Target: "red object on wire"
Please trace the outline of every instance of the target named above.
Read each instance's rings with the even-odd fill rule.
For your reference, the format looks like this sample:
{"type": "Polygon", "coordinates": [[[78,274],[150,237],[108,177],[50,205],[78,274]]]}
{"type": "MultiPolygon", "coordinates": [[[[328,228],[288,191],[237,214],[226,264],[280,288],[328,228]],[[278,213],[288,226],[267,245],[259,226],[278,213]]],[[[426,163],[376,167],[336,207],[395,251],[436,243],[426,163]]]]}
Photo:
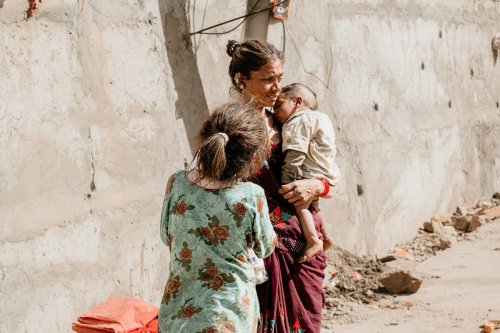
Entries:
{"type": "Polygon", "coordinates": [[[275,18],[284,20],[287,19],[289,14],[290,0],[284,0],[286,1],[280,0],[274,0],[273,4],[274,6],[272,11],[273,13],[273,17],[275,18]]]}
{"type": "Polygon", "coordinates": [[[29,8],[27,13],[28,17],[28,18],[32,17],[34,12],[37,8],[37,5],[36,0],[29,0],[29,8]]]}

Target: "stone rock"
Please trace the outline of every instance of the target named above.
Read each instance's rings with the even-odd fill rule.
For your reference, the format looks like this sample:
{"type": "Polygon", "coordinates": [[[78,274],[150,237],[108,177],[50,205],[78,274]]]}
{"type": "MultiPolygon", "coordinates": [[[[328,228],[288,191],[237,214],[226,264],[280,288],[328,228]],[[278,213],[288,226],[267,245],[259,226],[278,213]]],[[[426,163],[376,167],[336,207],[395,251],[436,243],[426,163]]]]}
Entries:
{"type": "Polygon", "coordinates": [[[442,236],[445,234],[444,227],[441,221],[433,220],[431,221],[434,232],[435,233],[440,236],[442,236]]]}
{"type": "MultiPolygon", "coordinates": [[[[457,236],[457,234],[455,230],[455,234],[454,236],[452,235],[445,235],[444,238],[446,240],[450,243],[450,247],[457,243],[458,243],[457,236]]],[[[452,226],[451,228],[453,228],[452,226]]]]}
{"type": "Polygon", "coordinates": [[[452,217],[453,224],[456,230],[463,231],[467,230],[467,228],[470,223],[472,219],[470,216],[457,216],[459,217],[453,216],[455,217],[452,217]]]}
{"type": "Polygon", "coordinates": [[[428,232],[429,233],[433,233],[434,231],[433,227],[431,222],[424,222],[423,227],[424,231],[428,232]]]}
{"type": "Polygon", "coordinates": [[[479,201],[476,205],[475,207],[484,210],[488,209],[493,207],[493,204],[491,202],[485,201],[479,201]]]}
{"type": "Polygon", "coordinates": [[[496,199],[500,199],[500,192],[495,192],[492,197],[492,198],[496,199]]]}
{"type": "Polygon", "coordinates": [[[329,307],[335,307],[339,305],[339,301],[332,297],[327,297],[325,300],[325,305],[329,307]]]}
{"type": "Polygon", "coordinates": [[[452,225],[453,223],[452,219],[450,216],[444,215],[435,215],[431,218],[431,222],[433,221],[437,221],[441,223],[441,224],[445,226],[448,225],[452,225]]]}
{"type": "Polygon", "coordinates": [[[485,216],[488,220],[494,220],[500,217],[500,206],[495,206],[497,207],[488,208],[481,211],[480,214],[485,216]]]}
{"type": "Polygon", "coordinates": [[[468,226],[466,232],[471,232],[475,230],[479,227],[489,222],[490,221],[483,216],[477,215],[473,215],[471,221],[468,226]]]}
{"type": "Polygon", "coordinates": [[[450,226],[444,226],[443,228],[445,236],[455,236],[455,238],[458,234],[455,228],[456,227],[450,226]]]}
{"type": "Polygon", "coordinates": [[[423,280],[413,277],[409,272],[403,271],[393,271],[385,274],[378,280],[388,292],[392,294],[412,294],[417,292],[423,280]]]}
{"type": "Polygon", "coordinates": [[[380,262],[383,263],[384,263],[396,260],[396,257],[392,255],[388,255],[386,256],[385,256],[379,259],[380,262]]]}
{"type": "Polygon", "coordinates": [[[468,210],[467,207],[463,206],[458,206],[455,211],[456,215],[461,216],[466,216],[468,214],[468,210]]]}
{"type": "Polygon", "coordinates": [[[441,249],[439,250],[444,250],[451,247],[451,242],[449,240],[445,239],[440,239],[438,246],[441,249]]]}

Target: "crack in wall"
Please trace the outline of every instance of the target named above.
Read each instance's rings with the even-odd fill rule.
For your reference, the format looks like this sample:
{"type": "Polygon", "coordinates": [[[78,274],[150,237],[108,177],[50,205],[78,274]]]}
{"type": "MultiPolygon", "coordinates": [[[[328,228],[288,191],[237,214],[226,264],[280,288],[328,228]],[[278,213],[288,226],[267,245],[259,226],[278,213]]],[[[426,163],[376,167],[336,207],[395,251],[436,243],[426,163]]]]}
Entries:
{"type": "Polygon", "coordinates": [[[91,129],[89,127],[89,133],[88,135],[90,143],[90,149],[91,165],[92,175],[90,185],[90,189],[93,193],[96,189],[95,182],[95,170],[94,159],[93,142],[91,133],[91,129]]]}

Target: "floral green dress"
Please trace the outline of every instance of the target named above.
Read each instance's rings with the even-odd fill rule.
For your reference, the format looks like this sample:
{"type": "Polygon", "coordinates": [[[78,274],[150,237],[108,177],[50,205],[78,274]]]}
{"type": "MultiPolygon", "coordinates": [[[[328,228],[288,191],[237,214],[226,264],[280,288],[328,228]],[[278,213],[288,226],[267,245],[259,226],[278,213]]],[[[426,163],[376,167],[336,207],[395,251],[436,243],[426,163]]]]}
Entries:
{"type": "Polygon", "coordinates": [[[168,183],[161,218],[161,237],[170,249],[169,277],[164,291],[159,316],[159,332],[190,333],[234,332],[248,333],[256,331],[259,314],[259,306],[254,281],[254,272],[248,256],[248,248],[253,248],[258,257],[267,257],[273,252],[276,236],[269,219],[267,204],[263,189],[252,183],[239,183],[232,187],[215,190],[207,190],[192,183],[183,170],[173,174],[168,183]]]}

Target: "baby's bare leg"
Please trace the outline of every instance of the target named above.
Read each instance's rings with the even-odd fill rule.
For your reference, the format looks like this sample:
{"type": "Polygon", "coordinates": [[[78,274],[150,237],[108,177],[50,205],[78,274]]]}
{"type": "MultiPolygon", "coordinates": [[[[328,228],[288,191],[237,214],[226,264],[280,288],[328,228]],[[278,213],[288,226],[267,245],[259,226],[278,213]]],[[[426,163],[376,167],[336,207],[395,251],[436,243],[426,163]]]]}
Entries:
{"type": "Polygon", "coordinates": [[[307,208],[307,206],[296,207],[297,216],[301,225],[302,230],[306,241],[306,246],[302,255],[297,262],[301,263],[305,261],[309,258],[313,256],[323,248],[323,242],[319,238],[316,232],[313,218],[311,212],[307,208]]]}
{"type": "Polygon", "coordinates": [[[329,233],[326,227],[326,221],[324,215],[320,209],[319,206],[319,199],[315,199],[311,204],[314,208],[321,220],[321,227],[320,229],[323,235],[323,251],[327,250],[333,246],[333,241],[329,234],[329,233]]]}

